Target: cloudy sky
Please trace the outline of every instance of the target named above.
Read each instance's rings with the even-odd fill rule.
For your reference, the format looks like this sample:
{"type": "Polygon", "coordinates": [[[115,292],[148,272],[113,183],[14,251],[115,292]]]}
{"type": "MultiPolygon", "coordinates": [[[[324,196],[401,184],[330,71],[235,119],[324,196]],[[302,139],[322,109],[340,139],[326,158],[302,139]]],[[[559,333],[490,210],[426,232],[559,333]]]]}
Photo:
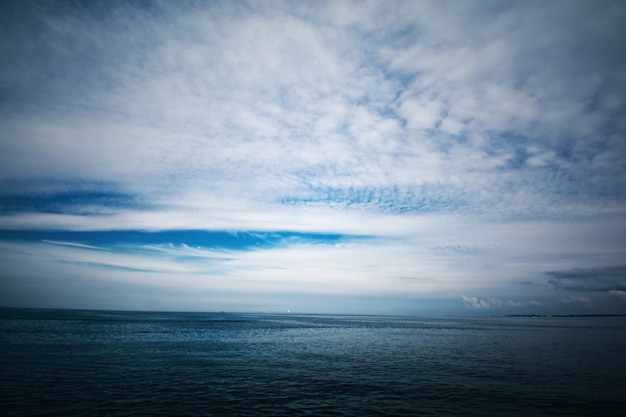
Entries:
{"type": "Polygon", "coordinates": [[[622,1],[252,1],[21,1],[0,4],[0,306],[169,310],[416,314],[425,315],[465,314],[626,313],[626,4],[622,1]]]}

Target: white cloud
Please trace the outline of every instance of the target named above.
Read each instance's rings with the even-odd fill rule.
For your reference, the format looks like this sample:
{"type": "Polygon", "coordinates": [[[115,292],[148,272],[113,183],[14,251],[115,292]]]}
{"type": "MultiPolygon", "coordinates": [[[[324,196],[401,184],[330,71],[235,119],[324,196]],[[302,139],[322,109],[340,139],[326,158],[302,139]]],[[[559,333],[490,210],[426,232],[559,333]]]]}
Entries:
{"type": "Polygon", "coordinates": [[[80,243],[70,242],[52,241],[50,240],[42,240],[42,242],[57,245],[74,247],[86,249],[102,250],[106,250],[106,248],[104,248],[96,246],[83,244],[80,243]]]}
{"type": "MultiPolygon", "coordinates": [[[[54,80],[76,92],[50,103],[56,107],[54,118],[34,112],[27,124],[16,118],[4,123],[14,141],[4,143],[8,178],[38,175],[62,177],[79,171],[82,178],[107,178],[143,192],[147,189],[184,190],[198,185],[219,194],[234,189],[256,190],[271,199],[291,198],[308,192],[307,185],[345,189],[353,187],[385,189],[395,187],[401,197],[422,192],[415,188],[426,184],[443,198],[463,201],[462,207],[483,205],[493,211],[502,194],[512,190],[533,195],[522,204],[507,204],[522,215],[542,210],[556,188],[540,171],[531,184],[523,178],[533,173],[500,172],[518,149],[531,149],[525,162],[530,169],[556,165],[565,173],[573,168],[561,162],[553,145],[568,126],[588,120],[595,127],[601,120],[585,111],[576,93],[588,98],[600,88],[592,75],[581,84],[578,73],[564,79],[556,70],[512,65],[538,44],[548,51],[569,50],[567,30],[579,11],[551,26],[547,39],[538,39],[534,29],[555,11],[527,6],[493,15],[470,5],[447,11],[431,3],[384,8],[375,4],[352,5],[348,22],[325,10],[298,8],[291,14],[277,6],[256,14],[165,6],[168,25],[138,11],[110,19],[94,33],[89,21],[53,20],[51,42],[57,55],[85,60],[85,48],[94,45],[105,57],[113,56],[107,43],[117,44],[122,26],[131,46],[113,59],[114,75],[107,75],[113,88],[104,90],[92,77],[75,84],[54,80]],[[548,95],[544,89],[555,83],[575,82],[578,90],[548,95]],[[497,135],[508,132],[529,137],[517,146],[516,139],[497,139],[497,135]],[[419,36],[397,35],[403,29],[417,31],[414,22],[418,22],[419,36]],[[61,47],[68,38],[81,40],[75,48],[61,47]],[[468,135],[469,141],[457,141],[458,135],[468,135]],[[494,176],[508,177],[506,181],[494,182],[494,176]],[[405,72],[413,81],[400,81],[405,72]],[[368,31],[380,31],[380,39],[368,31]],[[526,44],[527,34],[535,43],[526,44]]],[[[577,144],[582,127],[578,126],[570,144],[577,144]]],[[[557,71],[570,64],[552,59],[557,71]]]]}
{"type": "Polygon", "coordinates": [[[462,295],[462,301],[468,306],[472,308],[478,309],[482,309],[491,308],[491,307],[490,303],[485,300],[480,299],[476,297],[469,297],[465,295],[462,295]]]}
{"type": "Polygon", "coordinates": [[[542,305],[541,303],[535,300],[525,301],[515,301],[510,299],[504,300],[496,298],[492,298],[482,299],[477,297],[462,295],[461,299],[465,306],[469,308],[478,310],[500,308],[515,308],[529,306],[537,307],[542,305]]]}

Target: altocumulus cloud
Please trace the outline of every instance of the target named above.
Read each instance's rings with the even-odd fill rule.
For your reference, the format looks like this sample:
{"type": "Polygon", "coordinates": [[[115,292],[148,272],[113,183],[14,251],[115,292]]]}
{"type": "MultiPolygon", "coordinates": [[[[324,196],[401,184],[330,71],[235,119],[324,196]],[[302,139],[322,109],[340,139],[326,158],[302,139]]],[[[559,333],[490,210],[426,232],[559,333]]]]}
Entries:
{"type": "Polygon", "coordinates": [[[3,4],[0,23],[0,293],[1,305],[116,308],[370,312],[437,314],[489,311],[570,312],[626,312],[623,255],[626,250],[626,137],[626,31],[626,5],[618,1],[551,1],[540,2],[474,1],[453,4],[439,1],[407,2],[103,2],[28,1],[3,4]]]}

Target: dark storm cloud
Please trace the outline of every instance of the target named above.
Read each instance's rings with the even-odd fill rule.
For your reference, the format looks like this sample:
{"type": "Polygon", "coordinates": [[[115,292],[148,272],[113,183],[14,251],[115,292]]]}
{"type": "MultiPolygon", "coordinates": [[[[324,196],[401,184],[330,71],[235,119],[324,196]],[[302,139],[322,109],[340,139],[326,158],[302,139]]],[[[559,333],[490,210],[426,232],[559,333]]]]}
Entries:
{"type": "Polygon", "coordinates": [[[553,278],[548,281],[557,289],[583,291],[621,291],[626,290],[626,265],[618,265],[618,266],[591,268],[577,268],[566,271],[550,271],[546,273],[553,278]]]}

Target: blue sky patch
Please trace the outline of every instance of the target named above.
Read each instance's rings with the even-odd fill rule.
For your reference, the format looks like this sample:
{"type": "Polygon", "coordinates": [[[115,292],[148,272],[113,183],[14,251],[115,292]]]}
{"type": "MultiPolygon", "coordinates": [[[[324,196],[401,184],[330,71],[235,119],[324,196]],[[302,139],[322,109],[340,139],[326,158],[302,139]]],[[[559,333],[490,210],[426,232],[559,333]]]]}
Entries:
{"type": "Polygon", "coordinates": [[[66,231],[0,230],[0,240],[11,242],[46,242],[58,244],[76,244],[88,249],[90,245],[94,249],[116,247],[138,247],[152,245],[172,245],[177,246],[184,245],[194,248],[244,250],[259,248],[269,248],[297,244],[336,244],[369,238],[365,236],[315,233],[285,232],[256,232],[252,231],[240,232],[191,230],[163,231],[154,232],[140,231],[88,231],[82,232],[66,231]]]}

